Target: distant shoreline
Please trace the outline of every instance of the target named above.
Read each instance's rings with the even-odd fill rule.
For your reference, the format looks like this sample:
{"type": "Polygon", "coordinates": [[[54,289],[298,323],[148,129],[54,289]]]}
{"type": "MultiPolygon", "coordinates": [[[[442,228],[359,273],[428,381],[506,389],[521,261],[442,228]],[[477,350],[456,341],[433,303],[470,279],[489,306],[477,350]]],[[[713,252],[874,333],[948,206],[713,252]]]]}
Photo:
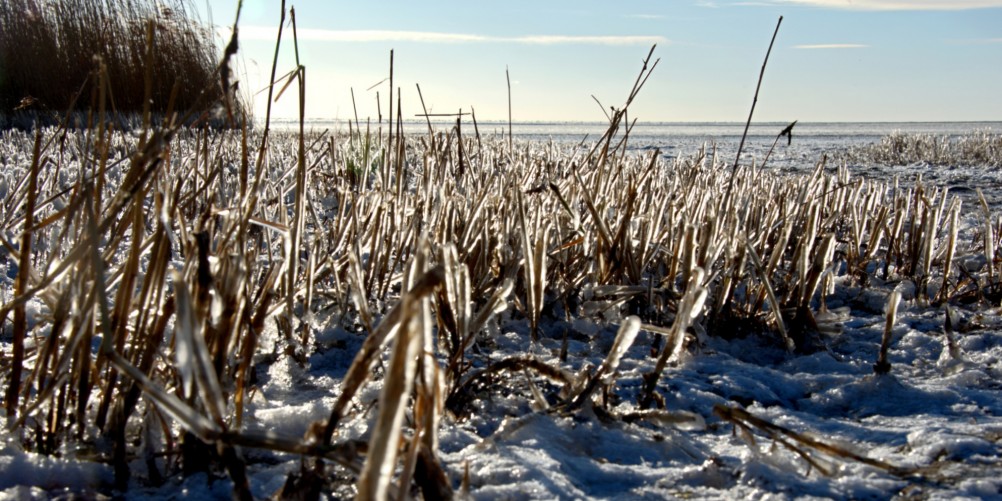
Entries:
{"type": "MultiPolygon", "coordinates": [[[[1002,125],[1002,120],[992,121],[970,120],[945,120],[941,121],[800,121],[798,125],[841,125],[856,124],[879,125],[910,124],[941,124],[950,125],[969,124],[1002,125]]],[[[638,121],[636,125],[707,126],[744,126],[746,122],[725,121],[638,121]]],[[[598,121],[513,121],[512,125],[603,126],[608,126],[608,122],[598,121]]],[[[305,118],[304,124],[319,123],[346,123],[350,120],[353,124],[355,119],[339,118],[305,118]]],[[[774,125],[785,126],[790,122],[774,121],[753,121],[751,126],[769,126],[774,125]]],[[[272,124],[299,123],[299,118],[272,118],[272,124]]],[[[408,118],[402,122],[406,125],[427,125],[428,121],[421,119],[408,118]]],[[[500,125],[508,125],[507,120],[477,120],[477,124],[500,125]]],[[[446,120],[439,119],[430,121],[432,125],[447,125],[454,124],[456,120],[446,120]]],[[[263,125],[265,120],[255,120],[255,125],[263,125]]],[[[472,119],[464,117],[464,123],[468,122],[472,123],[472,119]]],[[[369,121],[370,125],[380,123],[369,121]]]]}

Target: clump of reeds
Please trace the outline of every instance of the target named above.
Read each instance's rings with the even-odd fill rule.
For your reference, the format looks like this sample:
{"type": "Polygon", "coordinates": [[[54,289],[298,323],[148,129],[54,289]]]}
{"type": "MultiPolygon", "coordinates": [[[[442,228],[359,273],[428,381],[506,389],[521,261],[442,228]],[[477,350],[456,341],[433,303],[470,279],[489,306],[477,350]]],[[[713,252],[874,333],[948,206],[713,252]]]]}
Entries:
{"type": "Polygon", "coordinates": [[[20,113],[53,125],[68,110],[140,115],[149,98],[153,113],[165,114],[171,104],[174,111],[202,110],[210,103],[217,102],[232,88],[224,91],[216,65],[219,56],[211,27],[201,24],[186,0],[151,1],[133,0],[110,2],[91,0],[1,0],[0,8],[0,116],[12,117],[20,113]]]}
{"type": "Polygon", "coordinates": [[[910,134],[895,132],[883,138],[876,144],[850,148],[838,154],[840,159],[856,164],[907,165],[920,162],[940,166],[1002,167],[1002,134],[988,129],[974,131],[957,137],[941,136],[926,134],[910,134]]]}

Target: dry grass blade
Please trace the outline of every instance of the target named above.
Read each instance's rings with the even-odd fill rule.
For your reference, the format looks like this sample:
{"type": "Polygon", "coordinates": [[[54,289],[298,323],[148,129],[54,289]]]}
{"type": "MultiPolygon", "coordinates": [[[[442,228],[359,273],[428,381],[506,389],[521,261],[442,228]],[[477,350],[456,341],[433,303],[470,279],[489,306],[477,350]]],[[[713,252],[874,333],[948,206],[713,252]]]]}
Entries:
{"type": "Polygon", "coordinates": [[[798,433],[755,416],[742,409],[718,404],[713,409],[715,415],[747,431],[754,428],[763,432],[770,438],[778,441],[799,455],[820,471],[830,474],[805,451],[785,439],[789,439],[829,456],[857,461],[880,469],[898,476],[906,476],[910,474],[911,470],[895,466],[883,461],[864,456],[839,446],[827,443],[804,434],[798,433]]]}
{"type": "Polygon", "coordinates": [[[805,309],[809,307],[812,299],[819,285],[821,278],[832,259],[835,247],[835,235],[831,233],[826,235],[820,245],[814,249],[814,258],[809,269],[804,276],[804,280],[801,284],[801,296],[799,300],[798,306],[805,309]]]}
{"type": "Polygon", "coordinates": [[[610,386],[614,384],[617,370],[622,358],[633,343],[641,327],[641,320],[635,316],[630,316],[621,325],[611,348],[606,358],[579,393],[570,398],[569,409],[579,408],[587,402],[599,385],[610,386]]]}
{"type": "Polygon", "coordinates": [[[348,274],[350,291],[351,297],[359,314],[363,326],[367,332],[372,332],[373,328],[373,318],[368,305],[363,276],[356,252],[349,253],[349,267],[348,274]]]}
{"type": "Polygon", "coordinates": [[[628,423],[643,421],[650,422],[662,426],[672,427],[685,430],[706,430],[707,426],[705,420],[701,414],[687,411],[645,410],[639,410],[616,414],[619,418],[628,423]]]}
{"type": "Polygon", "coordinates": [[[487,301],[483,307],[477,314],[471,323],[470,328],[470,336],[464,344],[463,351],[466,349],[476,333],[480,332],[491,318],[503,312],[507,309],[508,305],[506,301],[514,286],[514,282],[509,278],[505,278],[487,301]]]}
{"type": "Polygon", "coordinates": [[[415,281],[412,287],[399,302],[383,319],[377,328],[370,333],[354,360],[343,380],[342,391],[334,405],[324,431],[322,443],[329,443],[349,404],[366,380],[372,375],[371,368],[376,361],[379,351],[385,343],[389,341],[407,318],[405,314],[406,305],[429,294],[444,281],[444,274],[441,266],[427,271],[415,281]]]}
{"type": "Polygon", "coordinates": [[[532,340],[536,342],[539,338],[539,321],[543,306],[544,294],[546,283],[546,253],[549,224],[540,225],[539,216],[535,222],[535,246],[533,242],[527,220],[525,202],[520,191],[516,191],[516,195],[523,252],[523,269],[526,288],[526,301],[527,315],[529,319],[532,340]]]}
{"type": "Polygon", "coordinates": [[[453,495],[451,484],[438,458],[439,443],[438,432],[444,408],[444,392],[445,384],[434,354],[434,336],[432,330],[431,313],[426,300],[422,300],[421,311],[421,335],[423,342],[423,353],[419,356],[418,377],[415,386],[415,396],[413,410],[415,429],[414,434],[409,444],[403,472],[398,483],[397,499],[404,499],[408,497],[412,478],[426,499],[452,499],[453,495]]]}
{"type": "Polygon", "coordinates": [[[735,179],[744,145],[752,120],[757,102],[759,92],[771,51],[782,22],[784,17],[780,16],[777,22],[777,24],[762,65],[748,119],[746,123],[742,137],[737,150],[736,157],[732,170],[725,200],[731,200],[735,179]]]}
{"type": "Polygon", "coordinates": [[[976,191],[982,208],[984,225],[983,234],[983,246],[984,254],[987,260],[987,267],[989,283],[995,283],[995,267],[994,263],[995,255],[995,245],[996,239],[991,221],[992,219],[988,204],[980,187],[976,191]]]}
{"type": "Polygon", "coordinates": [[[179,422],[185,429],[190,431],[204,441],[212,441],[218,438],[222,431],[217,423],[207,418],[182,401],[176,396],[165,391],[120,355],[113,350],[104,353],[110,363],[120,371],[134,380],[143,390],[146,397],[151,399],[161,410],[179,422]]]}
{"type": "Polygon", "coordinates": [[[531,256],[526,256],[527,260],[531,259],[534,263],[530,269],[533,276],[529,282],[529,286],[531,290],[531,305],[532,311],[531,316],[534,320],[532,321],[533,337],[538,339],[539,323],[540,318],[544,305],[547,275],[547,262],[546,255],[549,226],[548,222],[540,228],[537,219],[537,233],[534,252],[531,256]]]}
{"type": "Polygon", "coordinates": [[[470,304],[470,282],[468,269],[465,265],[459,262],[455,247],[449,244],[442,248],[441,257],[445,279],[444,294],[445,298],[443,316],[447,316],[446,320],[446,328],[451,331],[452,337],[450,344],[453,352],[461,352],[465,340],[469,338],[471,317],[470,304]]]}
{"type": "Polygon", "coordinates": [[[212,362],[203,332],[203,321],[199,317],[192,297],[180,274],[175,273],[174,279],[177,310],[177,318],[175,326],[175,359],[185,395],[190,398],[197,394],[208,412],[217,423],[222,423],[226,406],[221,387],[212,362]]]}
{"type": "Polygon", "coordinates": [[[788,351],[792,351],[796,348],[795,344],[788,334],[783,320],[781,306],[776,294],[766,273],[763,269],[761,261],[755,249],[750,244],[747,247],[748,254],[758,274],[767,295],[772,313],[784,345],[788,351]]]}
{"type": "Polygon", "coordinates": [[[412,297],[402,300],[401,321],[404,324],[396,337],[379,401],[379,414],[370,440],[366,461],[358,481],[358,491],[355,499],[368,500],[386,500],[395,467],[401,432],[401,426],[415,374],[416,358],[422,345],[422,316],[419,309],[428,307],[412,297]]]}

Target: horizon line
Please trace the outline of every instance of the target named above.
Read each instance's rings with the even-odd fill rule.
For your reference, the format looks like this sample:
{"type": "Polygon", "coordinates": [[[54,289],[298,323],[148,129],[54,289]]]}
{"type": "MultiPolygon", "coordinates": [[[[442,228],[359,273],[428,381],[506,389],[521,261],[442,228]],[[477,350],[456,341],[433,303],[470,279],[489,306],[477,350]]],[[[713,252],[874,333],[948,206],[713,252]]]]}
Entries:
{"type": "MultiPolygon", "coordinates": [[[[972,119],[901,120],[877,120],[797,120],[798,125],[811,124],[950,124],[970,123],[975,124],[1002,124],[1002,119],[996,120],[972,119]]],[[[684,120],[646,120],[637,121],[637,125],[661,125],[665,124],[680,125],[745,125],[746,121],[684,120]]],[[[609,125],[608,121],[594,120],[511,120],[512,125],[609,125]]],[[[307,117],[303,123],[340,123],[355,122],[355,119],[335,118],[307,117]]],[[[751,125],[787,125],[791,121],[783,120],[768,120],[758,121],[752,120],[751,125]]],[[[508,119],[480,119],[475,122],[482,124],[509,124],[508,119]]],[[[428,121],[420,118],[409,118],[403,120],[403,124],[426,125],[428,121]]],[[[287,123],[299,123],[299,118],[272,117],[272,123],[278,122],[287,123]]],[[[454,120],[434,120],[430,121],[433,125],[444,124],[455,124],[454,120]]],[[[370,125],[380,125],[384,122],[369,122],[370,125]]],[[[255,119],[254,122],[263,124],[265,121],[255,119]]],[[[470,123],[473,121],[465,118],[463,123],[470,123]]]]}

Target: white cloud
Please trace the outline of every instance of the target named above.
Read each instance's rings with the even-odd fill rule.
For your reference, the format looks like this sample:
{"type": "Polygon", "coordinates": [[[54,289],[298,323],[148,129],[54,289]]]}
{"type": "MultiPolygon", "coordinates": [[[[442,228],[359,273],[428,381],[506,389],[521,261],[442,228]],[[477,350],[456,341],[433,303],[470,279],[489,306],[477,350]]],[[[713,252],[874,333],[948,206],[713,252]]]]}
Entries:
{"type": "Polygon", "coordinates": [[[666,43],[667,41],[664,37],[656,36],[566,36],[540,35],[538,36],[504,37],[495,37],[489,38],[485,41],[500,42],[510,42],[528,44],[550,45],[555,44],[578,44],[601,45],[649,45],[657,43],[666,43]]]}
{"type": "Polygon", "coordinates": [[[805,49],[809,50],[818,49],[853,49],[866,48],[870,46],[862,44],[806,44],[804,45],[796,45],[792,48],[799,49],[805,49]]]}
{"type": "Polygon", "coordinates": [[[961,10],[991,8],[1002,8],[1002,0],[774,0],[771,5],[799,5],[851,10],[893,11],[908,10],[961,10]]]}
{"type": "MultiPolygon", "coordinates": [[[[659,36],[586,36],[538,35],[511,37],[499,37],[470,34],[411,31],[367,30],[345,30],[297,29],[297,37],[301,40],[344,42],[406,42],[429,43],[511,43],[541,45],[570,44],[599,45],[640,45],[663,44],[669,42],[666,38],[659,36]]],[[[277,36],[276,28],[259,26],[240,26],[240,39],[272,41],[277,36]]],[[[287,30],[285,36],[292,36],[287,30]]]]}

